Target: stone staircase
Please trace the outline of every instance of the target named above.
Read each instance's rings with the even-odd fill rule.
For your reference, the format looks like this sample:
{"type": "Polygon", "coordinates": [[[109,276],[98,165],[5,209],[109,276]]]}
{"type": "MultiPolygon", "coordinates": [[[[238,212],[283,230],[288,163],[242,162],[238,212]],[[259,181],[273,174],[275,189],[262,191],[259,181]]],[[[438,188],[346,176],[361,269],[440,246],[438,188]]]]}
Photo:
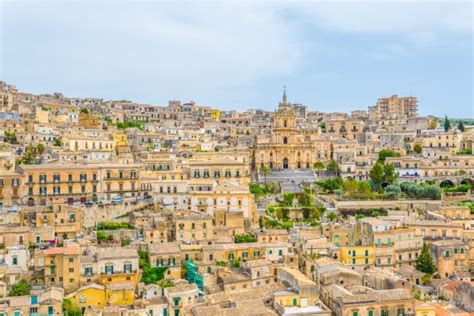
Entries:
{"type": "MultiPolygon", "coordinates": [[[[301,188],[300,184],[307,182],[307,183],[316,181],[316,175],[312,169],[304,169],[292,170],[285,169],[281,170],[273,170],[268,174],[266,176],[266,182],[279,182],[280,184],[282,193],[290,192],[297,193],[301,192],[301,188]]],[[[265,181],[265,177],[259,173],[258,178],[259,182],[262,183],[265,181]]]]}

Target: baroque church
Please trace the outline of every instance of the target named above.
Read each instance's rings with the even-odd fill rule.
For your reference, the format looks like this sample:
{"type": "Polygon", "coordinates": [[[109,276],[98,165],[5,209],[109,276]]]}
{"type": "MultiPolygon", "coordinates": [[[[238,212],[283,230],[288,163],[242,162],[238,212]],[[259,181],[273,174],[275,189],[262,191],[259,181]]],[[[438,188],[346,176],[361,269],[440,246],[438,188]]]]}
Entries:
{"type": "Polygon", "coordinates": [[[273,115],[273,121],[271,135],[258,135],[255,143],[254,154],[255,167],[258,172],[265,166],[272,170],[285,169],[307,169],[312,168],[314,163],[318,161],[326,162],[332,158],[332,148],[331,141],[324,135],[322,135],[320,129],[308,130],[302,130],[297,127],[297,117],[292,104],[287,101],[286,91],[285,90],[282,100],[279,104],[278,109],[273,115]]]}

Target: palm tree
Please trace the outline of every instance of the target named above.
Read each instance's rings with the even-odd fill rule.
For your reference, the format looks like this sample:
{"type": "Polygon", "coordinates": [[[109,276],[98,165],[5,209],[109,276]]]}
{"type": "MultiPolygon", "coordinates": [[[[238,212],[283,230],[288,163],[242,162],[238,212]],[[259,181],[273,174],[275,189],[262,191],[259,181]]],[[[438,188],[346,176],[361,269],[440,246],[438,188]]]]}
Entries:
{"type": "Polygon", "coordinates": [[[269,174],[271,172],[269,167],[268,166],[264,166],[261,168],[261,172],[264,176],[264,182],[266,185],[266,178],[267,174],[269,174]]]}
{"type": "Polygon", "coordinates": [[[318,177],[319,175],[320,177],[320,171],[324,169],[325,167],[323,162],[319,161],[318,161],[313,164],[313,168],[317,170],[318,177]]]}
{"type": "Polygon", "coordinates": [[[44,153],[45,149],[45,145],[40,143],[40,144],[37,145],[37,152],[40,156],[44,153]]]}
{"type": "Polygon", "coordinates": [[[330,221],[332,222],[338,218],[338,215],[334,212],[330,212],[327,216],[330,221]]]}

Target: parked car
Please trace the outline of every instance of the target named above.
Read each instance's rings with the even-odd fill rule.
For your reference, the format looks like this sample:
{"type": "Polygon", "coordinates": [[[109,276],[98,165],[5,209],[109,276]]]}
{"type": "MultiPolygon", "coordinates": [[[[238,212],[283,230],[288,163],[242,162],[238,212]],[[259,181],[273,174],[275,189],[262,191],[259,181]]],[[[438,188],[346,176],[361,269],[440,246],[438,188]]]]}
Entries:
{"type": "Polygon", "coordinates": [[[113,197],[112,200],[112,204],[123,204],[124,200],[122,196],[115,196],[117,197],[113,197]]]}

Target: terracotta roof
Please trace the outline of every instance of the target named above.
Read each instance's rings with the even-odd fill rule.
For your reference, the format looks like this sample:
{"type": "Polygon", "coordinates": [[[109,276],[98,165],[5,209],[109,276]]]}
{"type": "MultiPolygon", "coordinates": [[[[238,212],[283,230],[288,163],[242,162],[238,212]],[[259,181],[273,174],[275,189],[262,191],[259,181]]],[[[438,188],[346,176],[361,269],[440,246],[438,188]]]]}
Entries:
{"type": "Polygon", "coordinates": [[[67,246],[69,247],[53,248],[45,249],[44,252],[45,255],[56,255],[60,254],[67,255],[77,255],[80,253],[80,249],[79,246],[67,246]]]}

